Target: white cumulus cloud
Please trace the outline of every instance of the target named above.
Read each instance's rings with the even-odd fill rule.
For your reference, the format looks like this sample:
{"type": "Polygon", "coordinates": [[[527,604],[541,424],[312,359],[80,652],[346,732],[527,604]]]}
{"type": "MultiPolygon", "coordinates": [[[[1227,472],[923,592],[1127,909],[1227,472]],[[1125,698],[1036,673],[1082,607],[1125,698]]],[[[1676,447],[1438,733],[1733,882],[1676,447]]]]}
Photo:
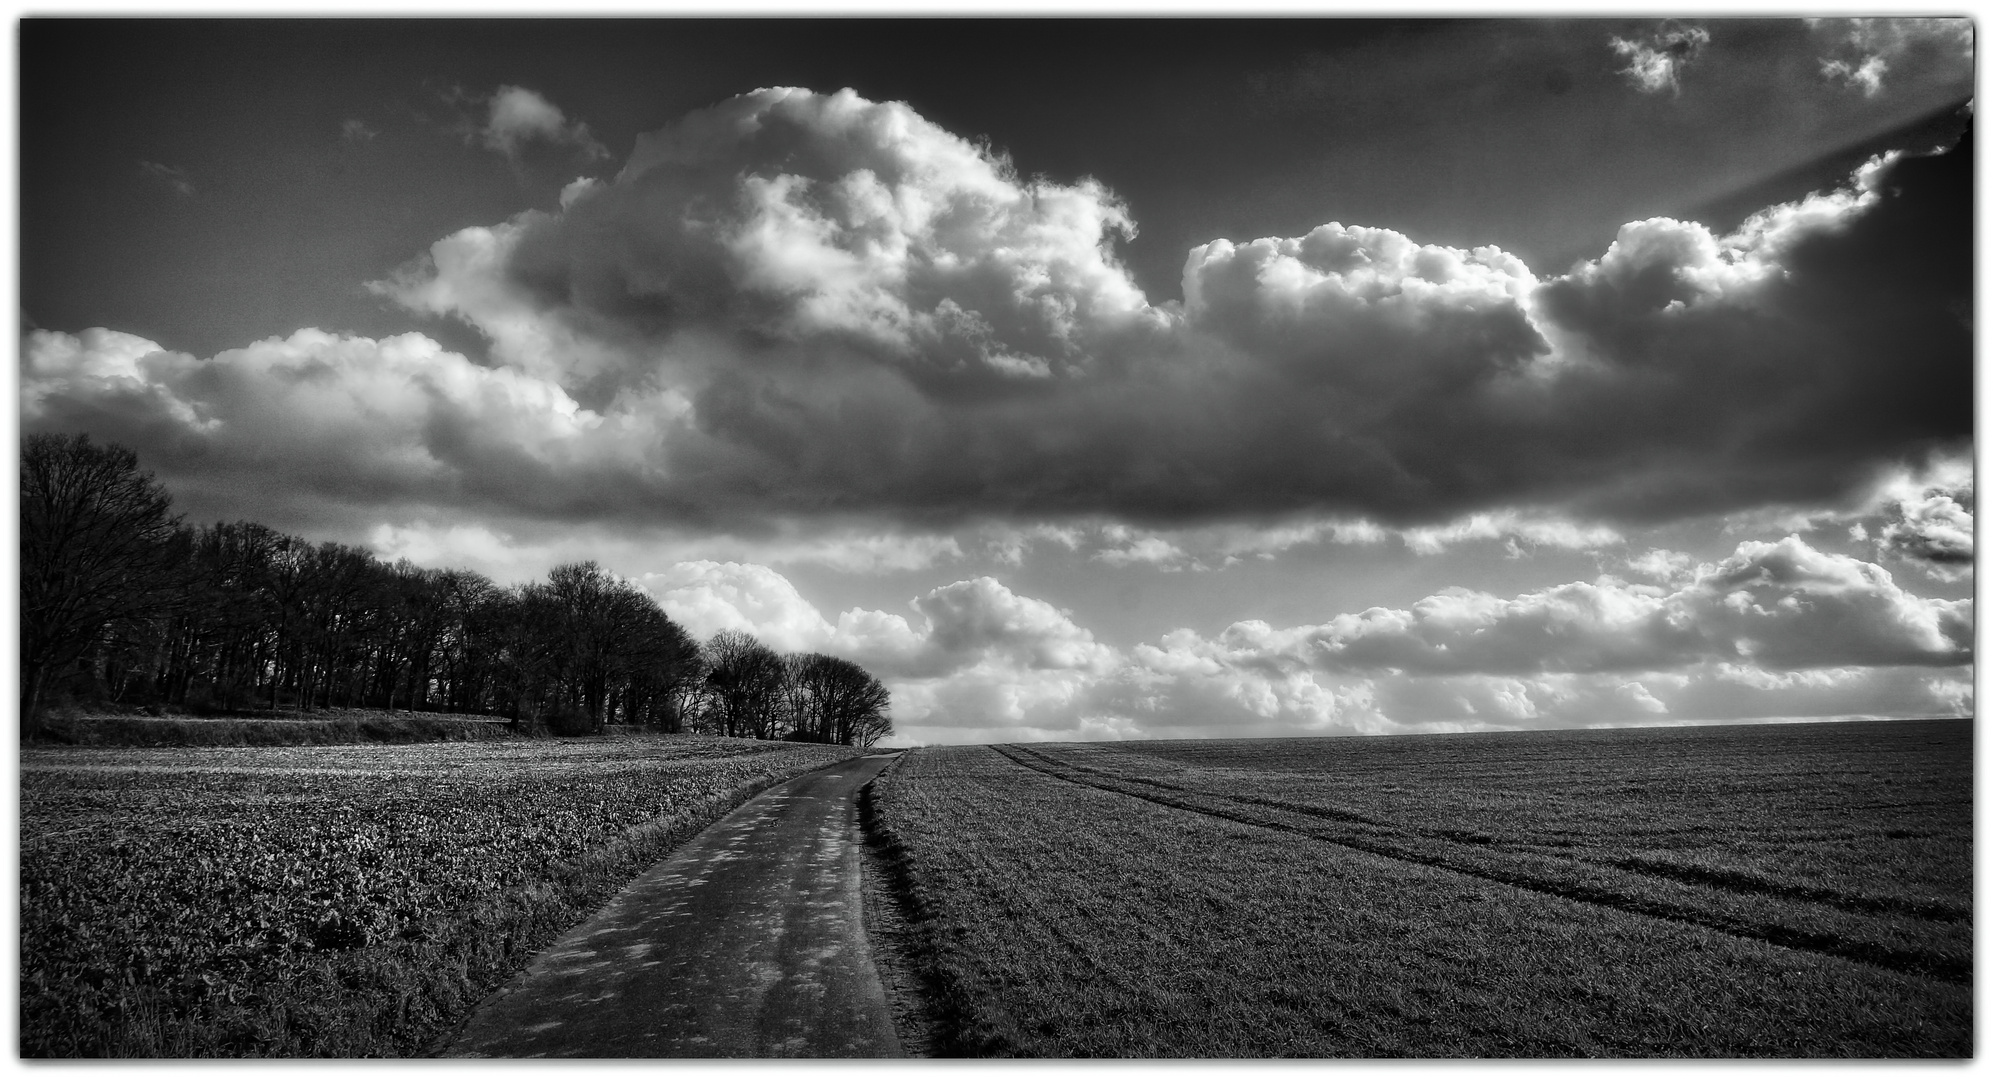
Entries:
{"type": "Polygon", "coordinates": [[[1665,90],[1680,91],[1680,72],[1693,61],[1709,43],[1710,35],[1702,26],[1669,22],[1643,40],[1631,40],[1614,36],[1609,40],[1613,51],[1627,61],[1627,66],[1620,71],[1633,86],[1645,93],[1657,93],[1665,90]]]}
{"type": "Polygon", "coordinates": [[[482,145],[512,159],[518,159],[528,145],[536,142],[576,147],[590,157],[606,157],[609,151],[593,137],[585,123],[569,120],[562,110],[538,92],[520,86],[506,85],[498,88],[488,101],[486,119],[475,135],[482,145]]]}

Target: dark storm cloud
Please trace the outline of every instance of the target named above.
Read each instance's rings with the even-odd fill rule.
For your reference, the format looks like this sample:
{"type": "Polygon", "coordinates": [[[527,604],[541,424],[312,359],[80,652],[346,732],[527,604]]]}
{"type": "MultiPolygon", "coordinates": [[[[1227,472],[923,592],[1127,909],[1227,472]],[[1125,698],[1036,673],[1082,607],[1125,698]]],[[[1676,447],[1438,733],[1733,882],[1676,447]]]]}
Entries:
{"type": "Polygon", "coordinates": [[[1298,239],[1203,245],[1186,260],[1183,306],[1148,307],[1107,252],[1132,222],[1097,186],[1028,182],[904,108],[773,91],[741,98],[646,139],[615,183],[573,191],[567,211],[447,240],[401,295],[482,326],[516,365],[553,372],[599,399],[659,370],[690,396],[699,437],[678,446],[703,464],[754,463],[749,482],[777,504],[817,497],[916,515],[1101,510],[1166,519],[1335,508],[1402,518],[1437,517],[1504,502],[1576,502],[1595,512],[1655,517],[1842,492],[1876,462],[1957,440],[1968,432],[1967,231],[1969,154],[1902,161],[1867,175],[1868,186],[1764,216],[1728,238],[1664,219],[1629,226],[1605,257],[1546,283],[1504,252],[1426,246],[1389,230],[1329,225],[1298,239]]]}
{"type": "Polygon", "coordinates": [[[1328,511],[1419,523],[1495,506],[1540,506],[1605,518],[1660,519],[1784,500],[1830,501],[1850,494],[1885,464],[1964,446],[1970,433],[1970,149],[1870,166],[1845,189],[1767,211],[1726,236],[1667,218],[1628,224],[1605,255],[1546,281],[1505,251],[1428,245],[1389,229],[1327,224],[1298,237],[1201,244],[1184,261],[1184,303],[1150,304],[1113,254],[1134,216],[1100,184],[1022,177],[1007,160],[894,104],[771,89],[728,101],[642,138],[618,177],[570,185],[560,208],[454,234],[381,290],[415,310],[463,319],[491,341],[488,367],[415,338],[292,337],[201,360],[126,341],[38,333],[29,340],[23,411],[28,427],[90,422],[101,437],[150,443],[190,471],[250,460],[307,493],[359,474],[408,500],[499,507],[534,516],[730,521],[837,514],[926,522],[1098,513],[1175,524],[1328,511]]]}
{"type": "Polygon", "coordinates": [[[1944,155],[1906,158],[1864,174],[1864,206],[1846,212],[1818,200],[1749,221],[1738,232],[1748,243],[1734,248],[1673,222],[1629,226],[1604,260],[1545,285],[1540,301],[1548,318],[1577,337],[1601,363],[1558,387],[1569,448],[1625,473],[1628,484],[1582,497],[1583,505],[1610,514],[1656,518],[1698,506],[1836,498],[1877,460],[1918,457],[1967,444],[1971,433],[1971,141],[1944,155]],[[1630,458],[1651,453],[1644,470],[1630,458]]]}

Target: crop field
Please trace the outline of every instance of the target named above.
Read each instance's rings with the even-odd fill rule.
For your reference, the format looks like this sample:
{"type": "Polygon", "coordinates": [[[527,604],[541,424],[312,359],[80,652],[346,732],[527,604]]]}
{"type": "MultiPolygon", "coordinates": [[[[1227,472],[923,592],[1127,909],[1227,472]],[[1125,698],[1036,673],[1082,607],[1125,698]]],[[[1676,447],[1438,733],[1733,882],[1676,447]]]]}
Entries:
{"type": "Polygon", "coordinates": [[[682,840],[769,784],[851,756],[851,748],[693,736],[361,746],[23,749],[20,768],[21,1053],[26,1056],[386,1055],[419,1053],[531,956],[682,840]]]}
{"type": "Polygon", "coordinates": [[[911,915],[907,947],[934,1003],[936,1044],[946,1053],[1059,1056],[1970,1056],[1972,1049],[1972,722],[1918,721],[1448,736],[929,748],[909,753],[876,784],[870,804],[911,915]]]}

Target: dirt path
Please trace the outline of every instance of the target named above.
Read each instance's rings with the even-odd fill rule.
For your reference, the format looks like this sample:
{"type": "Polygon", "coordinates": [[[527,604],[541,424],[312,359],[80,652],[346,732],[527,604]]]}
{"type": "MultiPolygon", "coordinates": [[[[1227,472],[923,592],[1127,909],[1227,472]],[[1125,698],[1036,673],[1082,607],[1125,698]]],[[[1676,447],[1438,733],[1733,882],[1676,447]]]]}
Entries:
{"type": "Polygon", "coordinates": [[[848,761],[777,785],[739,808],[632,883],[592,919],[563,938],[474,1013],[447,1052],[450,1057],[901,1057],[886,996],[862,926],[857,791],[892,759],[877,755],[848,761]]]}

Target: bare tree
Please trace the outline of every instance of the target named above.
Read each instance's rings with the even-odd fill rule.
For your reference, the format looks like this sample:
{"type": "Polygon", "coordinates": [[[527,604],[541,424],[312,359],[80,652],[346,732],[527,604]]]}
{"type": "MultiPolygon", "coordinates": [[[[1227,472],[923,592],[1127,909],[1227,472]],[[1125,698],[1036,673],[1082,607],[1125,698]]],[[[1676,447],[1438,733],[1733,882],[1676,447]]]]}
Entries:
{"type": "Polygon", "coordinates": [[[786,730],[781,733],[782,737],[799,741],[825,742],[822,713],[818,706],[819,698],[810,679],[814,663],[822,654],[790,654],[783,657],[784,670],[780,696],[782,716],[786,730]]]}
{"type": "Polygon", "coordinates": [[[869,746],[892,729],[887,712],[891,697],[883,684],[860,666],[848,660],[819,653],[790,658],[790,669],[798,726],[810,741],[869,746]]]}
{"type": "Polygon", "coordinates": [[[673,732],[682,730],[682,705],[687,685],[704,678],[705,670],[700,660],[699,646],[684,629],[670,619],[652,597],[633,586],[626,586],[618,601],[630,610],[627,617],[631,628],[623,636],[625,670],[622,683],[623,721],[673,732]]]}
{"type": "Polygon", "coordinates": [[[23,441],[20,478],[22,735],[30,739],[39,733],[40,698],[51,680],[83,656],[112,625],[156,618],[175,597],[174,583],[184,559],[178,519],[171,515],[171,496],[147,473],[140,470],[134,453],[117,445],[96,446],[86,437],[39,434],[23,441]]]}
{"type": "Polygon", "coordinates": [[[706,645],[707,685],[721,735],[769,738],[781,703],[780,697],[785,670],[781,657],[751,635],[739,631],[723,630],[713,635],[706,645]]]}

